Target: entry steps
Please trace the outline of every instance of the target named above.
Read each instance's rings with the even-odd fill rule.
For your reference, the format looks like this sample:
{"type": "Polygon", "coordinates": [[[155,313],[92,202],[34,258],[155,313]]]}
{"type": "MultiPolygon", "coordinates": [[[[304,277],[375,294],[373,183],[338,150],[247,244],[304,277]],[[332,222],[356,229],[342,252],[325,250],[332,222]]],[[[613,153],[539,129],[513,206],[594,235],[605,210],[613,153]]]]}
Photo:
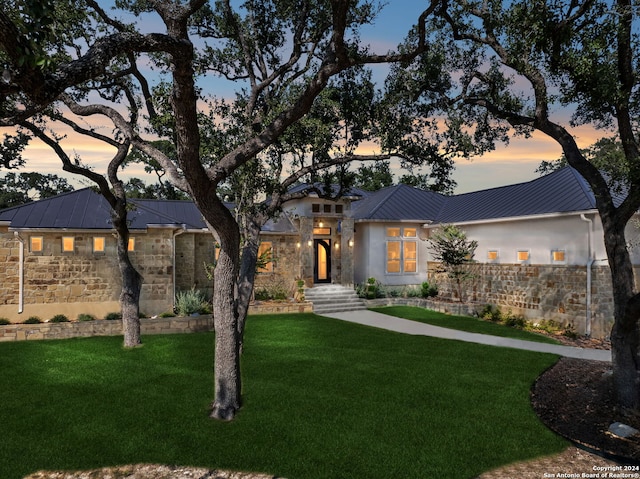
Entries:
{"type": "Polygon", "coordinates": [[[359,298],[353,288],[335,284],[329,284],[325,285],[316,285],[305,290],[305,299],[313,303],[313,312],[319,314],[339,312],[363,310],[366,309],[363,299],[359,298]]]}

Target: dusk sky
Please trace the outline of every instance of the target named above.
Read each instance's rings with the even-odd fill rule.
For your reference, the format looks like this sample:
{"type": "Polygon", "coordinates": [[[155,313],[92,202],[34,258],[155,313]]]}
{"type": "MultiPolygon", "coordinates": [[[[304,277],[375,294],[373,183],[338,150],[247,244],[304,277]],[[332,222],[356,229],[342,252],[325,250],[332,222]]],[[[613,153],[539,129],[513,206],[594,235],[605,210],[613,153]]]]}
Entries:
{"type": "MultiPolygon", "coordinates": [[[[495,151],[468,161],[463,160],[457,163],[453,178],[457,183],[456,193],[468,192],[532,180],[538,176],[534,171],[542,160],[550,160],[559,158],[561,154],[559,146],[539,132],[528,139],[513,139],[508,147],[501,146],[495,151]]],[[[364,30],[362,36],[363,41],[371,45],[371,50],[381,53],[395,48],[418,16],[425,3],[412,0],[392,0],[382,11],[375,25],[364,30]]],[[[102,144],[91,144],[70,132],[65,143],[67,150],[79,155],[84,163],[93,165],[97,171],[103,171],[111,157],[111,152],[105,151],[102,144]]],[[[48,148],[38,142],[34,142],[29,148],[26,155],[29,161],[23,171],[62,174],[59,161],[48,148]]],[[[581,147],[589,146],[606,133],[584,127],[571,130],[581,147]]],[[[156,181],[139,168],[131,167],[123,172],[122,177],[138,176],[148,182],[156,181]]],[[[143,31],[162,31],[161,21],[154,19],[145,20],[143,31]]],[[[104,1],[100,3],[108,6],[111,2],[104,1]]],[[[70,179],[74,184],[78,185],[77,181],[70,179]]]]}

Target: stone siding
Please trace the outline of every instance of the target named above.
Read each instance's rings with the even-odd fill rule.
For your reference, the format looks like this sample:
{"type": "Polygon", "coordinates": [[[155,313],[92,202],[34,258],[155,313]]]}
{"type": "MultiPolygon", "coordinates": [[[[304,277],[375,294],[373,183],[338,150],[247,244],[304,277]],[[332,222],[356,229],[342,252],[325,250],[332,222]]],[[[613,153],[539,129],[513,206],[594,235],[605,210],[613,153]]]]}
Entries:
{"type": "MultiPolygon", "coordinates": [[[[462,301],[470,303],[479,304],[490,304],[523,316],[529,320],[552,319],[564,325],[572,324],[577,331],[582,334],[587,331],[587,270],[585,266],[562,265],[479,264],[472,264],[467,268],[472,278],[463,283],[462,301]]],[[[613,305],[611,280],[608,266],[594,266],[592,267],[591,290],[591,333],[593,337],[603,338],[609,336],[613,320],[613,305]]],[[[437,284],[440,298],[459,302],[456,287],[446,273],[435,273],[439,265],[435,263],[429,263],[429,281],[437,284]]]]}

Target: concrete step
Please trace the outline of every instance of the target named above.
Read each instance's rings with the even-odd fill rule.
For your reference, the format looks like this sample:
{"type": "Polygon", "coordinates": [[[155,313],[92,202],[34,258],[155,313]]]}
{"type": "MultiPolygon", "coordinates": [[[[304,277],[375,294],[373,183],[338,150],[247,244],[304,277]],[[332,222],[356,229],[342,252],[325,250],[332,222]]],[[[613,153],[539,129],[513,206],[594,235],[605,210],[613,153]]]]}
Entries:
{"type": "Polygon", "coordinates": [[[357,295],[353,289],[339,285],[319,285],[305,290],[305,298],[309,301],[313,303],[313,310],[318,314],[359,310],[366,309],[364,302],[357,295]]]}

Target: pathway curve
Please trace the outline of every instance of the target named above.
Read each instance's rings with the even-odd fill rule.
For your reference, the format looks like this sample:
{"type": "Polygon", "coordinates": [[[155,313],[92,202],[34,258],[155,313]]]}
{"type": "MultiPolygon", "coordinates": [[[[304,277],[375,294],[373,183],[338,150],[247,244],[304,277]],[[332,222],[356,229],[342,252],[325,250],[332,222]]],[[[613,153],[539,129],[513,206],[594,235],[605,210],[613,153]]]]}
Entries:
{"type": "Polygon", "coordinates": [[[611,351],[591,349],[543,343],[472,333],[450,329],[395,317],[368,310],[333,313],[327,313],[323,316],[406,334],[428,336],[446,339],[463,341],[487,345],[512,348],[531,351],[555,354],[566,357],[600,361],[611,361],[611,351]]]}

